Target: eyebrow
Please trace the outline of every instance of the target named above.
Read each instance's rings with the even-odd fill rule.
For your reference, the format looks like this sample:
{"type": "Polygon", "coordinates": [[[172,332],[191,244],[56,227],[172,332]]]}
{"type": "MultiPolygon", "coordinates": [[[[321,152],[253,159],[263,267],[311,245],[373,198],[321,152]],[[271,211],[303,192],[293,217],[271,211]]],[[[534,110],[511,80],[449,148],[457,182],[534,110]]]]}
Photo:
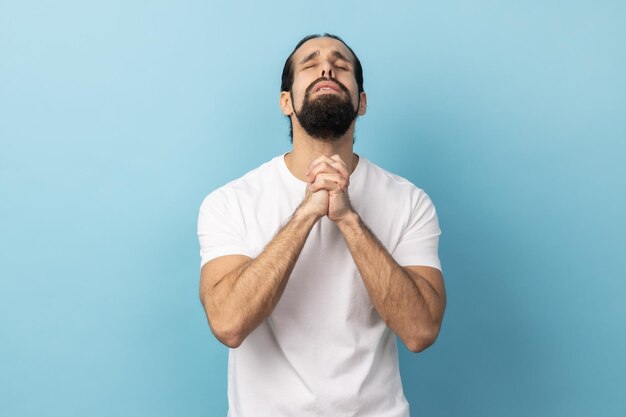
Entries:
{"type": "MultiPolygon", "coordinates": [[[[317,50],[308,55],[299,62],[298,65],[301,65],[313,59],[314,57],[319,56],[320,52],[317,50]]],[[[344,56],[341,52],[335,50],[332,54],[335,58],[341,59],[348,62],[348,63],[352,64],[350,60],[344,56]]]]}

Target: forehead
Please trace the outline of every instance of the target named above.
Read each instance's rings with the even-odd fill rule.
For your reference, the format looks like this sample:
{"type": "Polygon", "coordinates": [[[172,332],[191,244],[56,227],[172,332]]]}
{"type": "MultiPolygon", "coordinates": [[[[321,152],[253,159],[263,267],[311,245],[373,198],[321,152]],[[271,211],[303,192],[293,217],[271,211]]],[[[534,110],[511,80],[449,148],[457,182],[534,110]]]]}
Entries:
{"type": "Polygon", "coordinates": [[[354,61],[352,54],[348,48],[340,41],[332,38],[324,37],[317,38],[314,38],[307,41],[300,46],[293,56],[293,62],[297,64],[301,60],[311,54],[319,51],[320,55],[324,55],[327,53],[339,52],[340,53],[352,62],[354,61]]]}

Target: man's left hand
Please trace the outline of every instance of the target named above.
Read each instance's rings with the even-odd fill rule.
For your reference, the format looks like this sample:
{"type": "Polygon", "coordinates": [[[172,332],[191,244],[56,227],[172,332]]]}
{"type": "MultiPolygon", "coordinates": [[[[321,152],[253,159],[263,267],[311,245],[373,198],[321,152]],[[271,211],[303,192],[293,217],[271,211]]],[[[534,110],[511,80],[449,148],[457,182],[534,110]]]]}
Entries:
{"type": "Polygon", "coordinates": [[[350,175],[347,166],[340,156],[336,154],[329,157],[323,155],[311,162],[307,171],[307,180],[311,185],[311,191],[316,192],[322,190],[326,190],[329,194],[328,218],[335,222],[339,222],[346,218],[350,213],[354,212],[350,202],[348,193],[349,179],[350,175]]]}

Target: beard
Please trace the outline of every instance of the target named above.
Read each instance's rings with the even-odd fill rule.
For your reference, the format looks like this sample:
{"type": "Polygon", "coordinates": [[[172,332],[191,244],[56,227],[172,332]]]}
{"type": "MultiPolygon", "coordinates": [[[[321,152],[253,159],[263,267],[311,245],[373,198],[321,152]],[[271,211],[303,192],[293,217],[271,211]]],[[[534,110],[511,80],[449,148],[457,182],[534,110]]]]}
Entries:
{"type": "Polygon", "coordinates": [[[317,95],[319,96],[311,100],[311,89],[321,80],[316,80],[306,91],[302,107],[299,113],[294,112],[300,124],[308,135],[317,139],[328,141],[335,141],[345,134],[357,116],[357,111],[355,111],[348,90],[344,85],[333,79],[332,81],[338,84],[344,92],[340,94],[330,93],[324,93],[317,95]]]}

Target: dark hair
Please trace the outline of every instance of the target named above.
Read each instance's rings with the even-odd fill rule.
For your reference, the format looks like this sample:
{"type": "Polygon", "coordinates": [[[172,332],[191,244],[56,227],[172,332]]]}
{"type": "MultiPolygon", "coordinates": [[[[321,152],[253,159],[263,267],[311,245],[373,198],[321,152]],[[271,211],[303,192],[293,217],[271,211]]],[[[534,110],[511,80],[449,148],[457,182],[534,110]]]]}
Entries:
{"type": "MultiPolygon", "coordinates": [[[[290,91],[292,87],[294,79],[293,68],[293,56],[302,44],[311,39],[322,37],[327,37],[338,40],[346,46],[355,58],[354,67],[354,71],[359,93],[363,92],[363,70],[359,59],[352,49],[338,36],[327,33],[323,34],[313,34],[306,36],[301,40],[298,43],[285,62],[282,73],[281,87],[281,91],[290,91]]],[[[289,116],[290,130],[289,134],[292,142],[293,142],[293,128],[291,119],[289,116]]]]}

